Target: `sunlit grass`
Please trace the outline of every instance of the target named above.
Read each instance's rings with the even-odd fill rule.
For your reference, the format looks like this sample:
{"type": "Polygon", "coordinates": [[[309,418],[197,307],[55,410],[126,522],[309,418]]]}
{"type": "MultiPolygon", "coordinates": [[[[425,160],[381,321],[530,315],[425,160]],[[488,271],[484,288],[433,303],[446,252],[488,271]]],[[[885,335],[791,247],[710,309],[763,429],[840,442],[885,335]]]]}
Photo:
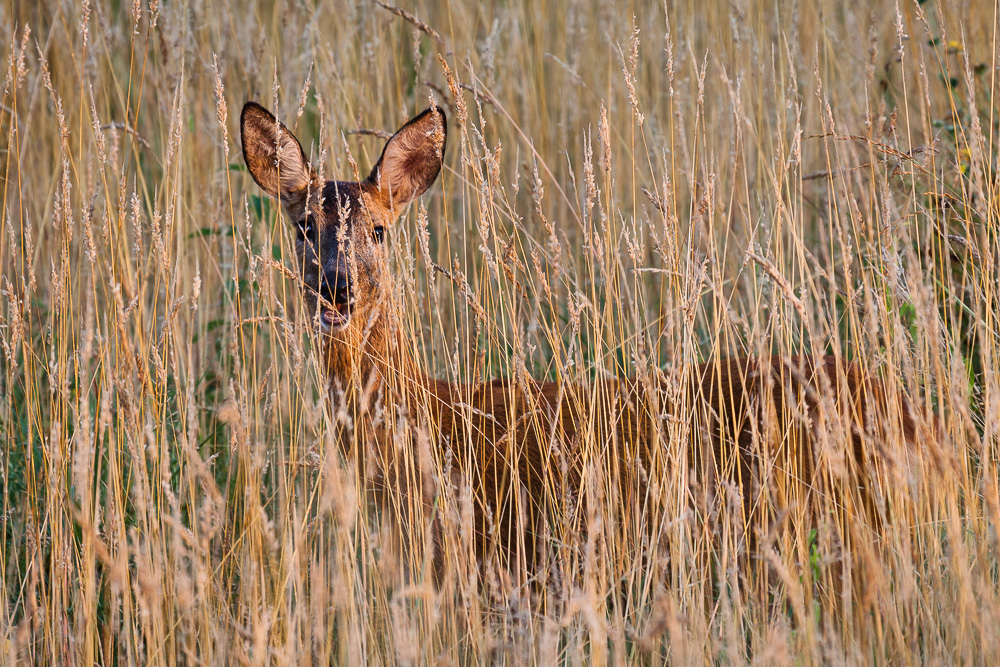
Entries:
{"type": "MultiPolygon", "coordinates": [[[[3,83],[0,105],[0,504],[0,663],[87,664],[539,662],[994,663],[1000,658],[998,435],[1000,431],[1000,197],[997,192],[997,4],[991,3],[706,3],[415,2],[401,15],[372,3],[15,2],[0,5],[3,83]],[[918,448],[903,448],[899,421],[888,423],[878,466],[863,473],[874,491],[876,521],[862,522],[837,499],[849,479],[843,443],[833,438],[814,452],[821,479],[811,490],[776,471],[754,490],[762,507],[748,547],[739,524],[740,490],[725,484],[707,490],[687,468],[703,438],[686,414],[665,413],[659,427],[662,458],[641,511],[623,501],[602,463],[595,429],[576,443],[591,464],[573,516],[552,516],[548,566],[534,585],[516,586],[534,574],[474,563],[470,490],[441,483],[434,511],[443,517],[448,575],[435,589],[427,549],[431,518],[410,506],[411,522],[401,526],[366,492],[369,445],[347,406],[329,397],[314,334],[290,266],[293,233],[246,173],[238,142],[238,109],[249,98],[277,111],[328,178],[368,173],[389,133],[432,99],[449,113],[449,144],[442,176],[390,233],[397,304],[414,358],[433,377],[469,384],[497,377],[529,377],[581,386],[609,376],[659,382],[676,402],[695,364],[716,356],[839,355],[907,397],[918,413],[918,448]]],[[[383,405],[416,475],[446,479],[450,444],[383,405]]],[[[757,446],[773,454],[773,430],[764,429],[757,446]]],[[[414,499],[389,493],[398,510],[414,499]]]]}

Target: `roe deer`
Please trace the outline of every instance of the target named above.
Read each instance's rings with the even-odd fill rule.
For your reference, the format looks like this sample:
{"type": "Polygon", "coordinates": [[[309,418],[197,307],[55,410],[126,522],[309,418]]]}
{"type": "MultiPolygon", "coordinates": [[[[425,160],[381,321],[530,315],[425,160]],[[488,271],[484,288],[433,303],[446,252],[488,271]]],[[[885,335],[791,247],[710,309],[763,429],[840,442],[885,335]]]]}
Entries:
{"type": "MultiPolygon", "coordinates": [[[[370,175],[361,182],[322,181],[308,162],[300,143],[268,110],[248,101],[240,114],[243,154],[251,176],[268,195],[279,199],[297,231],[296,264],[305,292],[305,301],[322,331],[326,367],[331,388],[343,391],[357,421],[364,421],[359,396],[371,396],[389,381],[402,388],[410,419],[423,419],[437,437],[439,456],[447,446],[472,483],[477,556],[500,553],[505,560],[517,558],[530,571],[542,534],[545,509],[558,501],[559,488],[576,489],[585,463],[574,446],[585,427],[603,434],[596,442],[605,450],[588,454],[603,461],[625,508],[640,509],[652,475],[669,471],[662,424],[680,412],[677,404],[663,400],[663,388],[635,380],[603,381],[588,386],[499,379],[472,387],[433,380],[418,370],[400,333],[400,318],[387,274],[385,236],[404,207],[432,186],[442,167],[446,138],[446,116],[440,109],[427,109],[409,121],[390,138],[370,175]]],[[[769,413],[783,428],[783,463],[809,488],[816,473],[812,444],[823,438],[833,420],[841,422],[840,443],[848,468],[864,470],[881,444],[881,424],[892,418],[908,443],[914,436],[914,420],[902,396],[892,401],[878,381],[867,379],[858,367],[829,356],[819,359],[783,358],[716,360],[692,369],[682,400],[703,406],[706,448],[692,464],[696,477],[729,479],[741,493],[744,516],[754,511],[753,490],[766,473],[753,439],[769,413]]],[[[379,461],[358,461],[378,469],[370,476],[386,487],[408,484],[382,426],[373,425],[370,432],[379,461]]],[[[420,502],[429,502],[429,489],[422,488],[420,502]]]]}

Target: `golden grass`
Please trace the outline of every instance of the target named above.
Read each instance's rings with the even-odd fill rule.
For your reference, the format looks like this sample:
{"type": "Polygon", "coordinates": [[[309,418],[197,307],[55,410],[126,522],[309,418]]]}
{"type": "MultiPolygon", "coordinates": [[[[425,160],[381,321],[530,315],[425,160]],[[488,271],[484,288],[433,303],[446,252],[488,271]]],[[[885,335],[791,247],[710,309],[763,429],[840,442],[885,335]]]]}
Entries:
{"type": "MultiPolygon", "coordinates": [[[[998,441],[1000,430],[1000,201],[997,162],[998,5],[994,2],[677,2],[664,6],[560,0],[484,4],[463,0],[406,2],[404,15],[367,3],[6,1],[0,7],[4,81],[0,104],[0,487],[0,663],[127,664],[530,662],[993,663],[1000,660],[998,441]],[[398,296],[414,350],[429,373],[460,382],[521,374],[573,383],[610,375],[679,378],[708,355],[836,354],[854,361],[920,406],[923,448],[911,461],[889,460],[872,472],[882,524],[863,528],[837,505],[811,515],[801,488],[776,474],[757,491],[768,506],[749,554],[730,517],[736,489],[721,488],[715,504],[689,485],[685,453],[699,438],[666,414],[662,446],[677,466],[655,472],[644,512],[663,527],[651,544],[600,468],[600,441],[581,439],[593,472],[576,505],[595,529],[553,520],[551,558],[563,565],[538,586],[514,588],[495,567],[480,577],[471,556],[469,491],[441,488],[450,575],[439,592],[431,586],[424,548],[428,516],[399,527],[368,501],[350,413],[328,399],[311,329],[287,270],[292,235],[246,174],[238,146],[238,108],[251,97],[278,111],[330,178],[370,168],[390,132],[431,98],[449,110],[449,145],[443,177],[391,233],[398,296]]],[[[835,442],[820,453],[828,491],[841,482],[835,442]]],[[[399,437],[426,449],[433,432],[399,437]]]]}

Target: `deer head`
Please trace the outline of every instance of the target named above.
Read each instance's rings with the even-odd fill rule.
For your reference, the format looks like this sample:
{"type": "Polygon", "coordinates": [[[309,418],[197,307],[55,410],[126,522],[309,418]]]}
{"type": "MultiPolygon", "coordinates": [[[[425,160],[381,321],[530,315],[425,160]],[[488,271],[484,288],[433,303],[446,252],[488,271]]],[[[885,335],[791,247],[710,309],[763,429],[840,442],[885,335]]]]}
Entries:
{"type": "Polygon", "coordinates": [[[439,108],[428,109],[407,122],[389,139],[370,175],[361,182],[328,180],[324,182],[309,163],[298,139],[266,109],[254,102],[246,102],[241,113],[241,134],[244,158],[253,179],[269,195],[279,200],[296,232],[296,268],[305,288],[305,301],[323,333],[335,339],[356,340],[357,329],[365,328],[372,314],[388,297],[390,286],[386,276],[386,237],[404,207],[430,187],[441,170],[446,134],[446,116],[439,108]]]}

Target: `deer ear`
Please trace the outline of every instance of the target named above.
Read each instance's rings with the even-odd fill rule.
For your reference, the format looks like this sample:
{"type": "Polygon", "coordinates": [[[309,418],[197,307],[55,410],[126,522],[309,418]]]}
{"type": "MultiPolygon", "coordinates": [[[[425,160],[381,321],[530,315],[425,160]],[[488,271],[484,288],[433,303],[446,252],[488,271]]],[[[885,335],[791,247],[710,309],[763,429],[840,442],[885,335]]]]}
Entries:
{"type": "Polygon", "coordinates": [[[269,195],[280,199],[284,206],[291,211],[298,207],[304,207],[310,186],[317,190],[319,186],[318,178],[310,166],[302,148],[296,137],[265,108],[252,101],[244,105],[241,115],[241,137],[244,158],[249,171],[257,184],[269,195]]]}
{"type": "Polygon", "coordinates": [[[440,173],[445,148],[447,123],[445,113],[439,107],[426,110],[408,122],[389,139],[379,160],[364,184],[369,193],[384,204],[394,218],[410,202],[429,188],[440,173]]]}

